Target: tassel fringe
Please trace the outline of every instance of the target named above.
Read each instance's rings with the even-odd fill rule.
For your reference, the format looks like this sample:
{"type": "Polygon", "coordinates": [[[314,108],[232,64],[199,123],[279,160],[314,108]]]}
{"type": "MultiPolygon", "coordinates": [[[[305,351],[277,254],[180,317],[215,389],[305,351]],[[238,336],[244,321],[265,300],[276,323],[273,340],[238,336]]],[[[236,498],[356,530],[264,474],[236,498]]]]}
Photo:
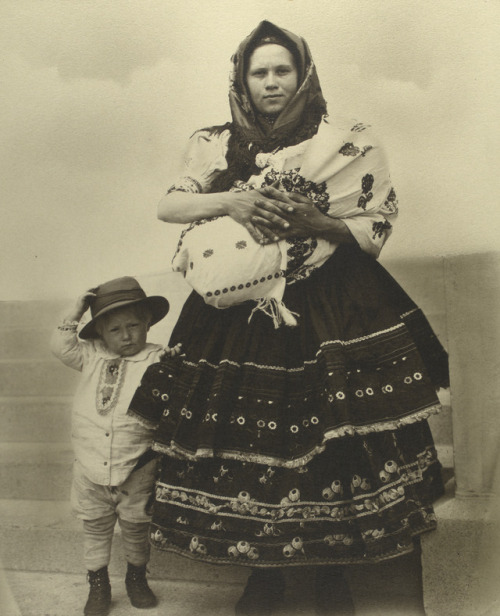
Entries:
{"type": "Polygon", "coordinates": [[[301,316],[299,314],[291,311],[287,308],[283,302],[274,298],[260,298],[257,302],[256,306],[253,309],[248,320],[249,323],[257,310],[260,310],[270,317],[272,318],[275,328],[279,328],[283,324],[290,327],[294,327],[297,326],[297,321],[295,317],[301,316]]]}

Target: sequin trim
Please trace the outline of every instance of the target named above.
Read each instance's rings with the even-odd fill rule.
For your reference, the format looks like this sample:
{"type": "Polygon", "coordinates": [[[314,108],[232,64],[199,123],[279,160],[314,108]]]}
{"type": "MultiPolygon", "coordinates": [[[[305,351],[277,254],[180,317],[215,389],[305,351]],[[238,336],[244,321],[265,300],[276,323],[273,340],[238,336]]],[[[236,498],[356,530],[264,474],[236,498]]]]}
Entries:
{"type": "MultiPolygon", "coordinates": [[[[427,419],[431,416],[437,414],[441,411],[441,405],[433,405],[427,408],[416,411],[405,417],[393,420],[383,421],[366,425],[356,426],[351,424],[331,430],[325,432],[322,443],[316,446],[306,454],[292,460],[248,452],[234,451],[220,451],[216,454],[218,458],[236,460],[286,468],[297,468],[309,462],[317,455],[324,451],[328,441],[336,438],[355,435],[366,435],[372,433],[393,430],[427,419]]],[[[204,458],[214,457],[214,452],[212,448],[200,448],[194,453],[175,443],[168,445],[156,442],[152,445],[154,450],[178,459],[197,460],[204,458]]]]}

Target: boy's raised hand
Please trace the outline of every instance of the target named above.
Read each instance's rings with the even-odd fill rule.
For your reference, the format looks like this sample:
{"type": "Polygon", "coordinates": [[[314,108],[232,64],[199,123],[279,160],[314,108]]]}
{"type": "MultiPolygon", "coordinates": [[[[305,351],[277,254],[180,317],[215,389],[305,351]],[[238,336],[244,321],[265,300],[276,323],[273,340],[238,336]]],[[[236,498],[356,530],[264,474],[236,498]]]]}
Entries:
{"type": "Polygon", "coordinates": [[[89,289],[77,298],[74,309],[72,313],[66,317],[67,320],[72,321],[79,321],[83,315],[88,309],[92,300],[96,295],[94,289],[89,289]]]}

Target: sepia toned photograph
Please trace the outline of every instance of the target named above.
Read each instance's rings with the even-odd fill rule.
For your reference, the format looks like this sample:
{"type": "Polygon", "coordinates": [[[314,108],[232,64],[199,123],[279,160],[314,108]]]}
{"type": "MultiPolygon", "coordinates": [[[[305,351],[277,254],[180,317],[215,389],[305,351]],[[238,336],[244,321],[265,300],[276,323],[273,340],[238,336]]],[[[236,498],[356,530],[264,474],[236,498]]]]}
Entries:
{"type": "Polygon", "coordinates": [[[500,313],[499,114],[500,6],[497,1],[305,0],[1,0],[0,5],[0,97],[2,205],[0,232],[0,601],[1,616],[195,616],[500,616],[500,313]]]}

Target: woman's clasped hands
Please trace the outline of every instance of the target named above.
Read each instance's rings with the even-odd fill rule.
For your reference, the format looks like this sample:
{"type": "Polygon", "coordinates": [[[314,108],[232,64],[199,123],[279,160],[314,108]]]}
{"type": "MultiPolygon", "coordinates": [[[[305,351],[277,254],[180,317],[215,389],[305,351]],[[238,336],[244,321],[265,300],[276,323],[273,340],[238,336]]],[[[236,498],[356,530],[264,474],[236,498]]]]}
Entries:
{"type": "Polygon", "coordinates": [[[301,236],[316,236],[323,231],[327,218],[314,205],[313,201],[307,197],[298,193],[289,193],[281,190],[274,186],[269,186],[263,188],[237,193],[229,193],[232,198],[227,210],[228,215],[244,226],[256,242],[263,244],[267,244],[279,241],[288,237],[301,236]]]}

